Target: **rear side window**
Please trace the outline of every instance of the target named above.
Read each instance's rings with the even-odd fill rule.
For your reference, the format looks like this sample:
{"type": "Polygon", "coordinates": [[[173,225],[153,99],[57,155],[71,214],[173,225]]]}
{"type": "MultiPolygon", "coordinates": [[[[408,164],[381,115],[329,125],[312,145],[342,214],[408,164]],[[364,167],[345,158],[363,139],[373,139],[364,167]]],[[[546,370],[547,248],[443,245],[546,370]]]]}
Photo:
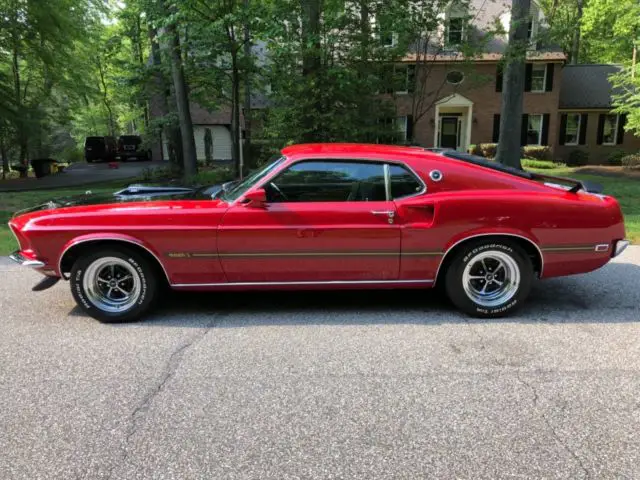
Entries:
{"type": "Polygon", "coordinates": [[[105,143],[105,138],[103,137],[87,137],[85,142],[85,146],[92,146],[90,147],[99,146],[103,146],[105,143]]]}
{"type": "Polygon", "coordinates": [[[384,168],[382,164],[368,162],[332,161],[308,161],[294,164],[266,186],[268,200],[272,202],[313,202],[386,201],[384,174],[384,168]]]}
{"type": "Polygon", "coordinates": [[[389,165],[391,195],[392,199],[396,199],[418,194],[424,189],[423,184],[416,178],[414,174],[404,167],[397,165],[389,165]]]}

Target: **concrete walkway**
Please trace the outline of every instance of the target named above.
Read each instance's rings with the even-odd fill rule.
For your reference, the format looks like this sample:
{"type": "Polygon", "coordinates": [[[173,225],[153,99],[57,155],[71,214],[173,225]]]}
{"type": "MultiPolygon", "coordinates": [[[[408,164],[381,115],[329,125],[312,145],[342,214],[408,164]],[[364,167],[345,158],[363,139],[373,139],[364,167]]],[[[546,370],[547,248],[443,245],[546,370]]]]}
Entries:
{"type": "Polygon", "coordinates": [[[39,179],[33,178],[9,180],[0,183],[0,192],[23,191],[72,187],[104,182],[138,178],[142,176],[145,169],[155,169],[168,166],[168,162],[160,161],[142,162],[118,163],[118,169],[110,169],[107,163],[79,163],[69,166],[64,172],[39,179]]]}

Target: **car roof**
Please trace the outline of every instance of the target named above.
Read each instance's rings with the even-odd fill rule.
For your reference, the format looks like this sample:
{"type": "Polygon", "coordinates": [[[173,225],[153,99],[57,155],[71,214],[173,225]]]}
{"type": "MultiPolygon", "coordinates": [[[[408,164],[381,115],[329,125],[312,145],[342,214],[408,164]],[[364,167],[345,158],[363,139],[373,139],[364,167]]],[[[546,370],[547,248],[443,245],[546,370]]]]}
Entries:
{"type": "Polygon", "coordinates": [[[307,155],[344,155],[348,157],[356,157],[370,155],[392,155],[429,156],[429,152],[425,152],[422,148],[404,146],[354,143],[314,143],[310,144],[300,144],[287,147],[282,150],[282,154],[286,156],[307,155]]]}

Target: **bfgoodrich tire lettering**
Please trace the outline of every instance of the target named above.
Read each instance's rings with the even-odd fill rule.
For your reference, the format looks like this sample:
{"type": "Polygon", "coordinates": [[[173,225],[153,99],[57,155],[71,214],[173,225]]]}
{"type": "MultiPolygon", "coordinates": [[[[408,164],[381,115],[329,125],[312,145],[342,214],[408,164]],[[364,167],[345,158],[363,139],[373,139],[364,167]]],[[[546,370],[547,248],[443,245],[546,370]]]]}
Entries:
{"type": "Polygon", "coordinates": [[[80,257],[72,267],[70,278],[71,292],[78,306],[95,319],[107,323],[113,323],[135,321],[148,312],[155,302],[159,287],[154,269],[145,258],[132,249],[125,247],[111,248],[92,252],[80,257]]]}
{"type": "Polygon", "coordinates": [[[533,280],[533,266],[528,256],[516,243],[508,240],[479,240],[465,245],[456,255],[445,274],[445,286],[448,296],[457,308],[470,315],[485,318],[493,318],[507,315],[520,307],[530,292],[533,280]]]}

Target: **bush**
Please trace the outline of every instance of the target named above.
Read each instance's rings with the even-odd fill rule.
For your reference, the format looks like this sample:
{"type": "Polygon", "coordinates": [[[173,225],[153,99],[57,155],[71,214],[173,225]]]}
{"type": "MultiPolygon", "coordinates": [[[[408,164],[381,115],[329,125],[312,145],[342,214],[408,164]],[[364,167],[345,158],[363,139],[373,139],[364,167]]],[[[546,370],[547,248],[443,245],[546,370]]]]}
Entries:
{"type": "Polygon", "coordinates": [[[617,150],[608,155],[606,162],[607,164],[613,166],[621,166],[622,164],[622,159],[630,154],[623,150],[617,150]]]}
{"type": "Polygon", "coordinates": [[[566,164],[571,167],[584,166],[588,164],[589,160],[589,154],[584,150],[574,150],[569,153],[569,155],[566,160],[566,164]]]}
{"type": "Polygon", "coordinates": [[[523,156],[528,159],[543,161],[550,161],[552,160],[550,147],[546,146],[525,146],[523,149],[523,156]]]}
{"type": "Polygon", "coordinates": [[[478,145],[479,150],[480,148],[481,156],[488,158],[494,158],[496,155],[497,148],[497,144],[495,143],[483,143],[478,145]]]}
{"type": "Polygon", "coordinates": [[[542,169],[552,169],[566,166],[565,164],[559,163],[554,163],[550,161],[544,160],[525,159],[527,158],[521,160],[521,165],[522,163],[523,168],[542,169]]]}
{"type": "Polygon", "coordinates": [[[479,145],[472,144],[471,146],[470,144],[467,150],[468,153],[473,155],[482,156],[482,151],[479,145]]]}
{"type": "Polygon", "coordinates": [[[621,165],[626,169],[640,169],[640,152],[633,154],[629,154],[625,156],[621,160],[621,165]]]}
{"type": "Polygon", "coordinates": [[[233,180],[234,176],[232,169],[224,167],[218,167],[208,170],[202,170],[197,174],[189,178],[184,182],[188,185],[205,185],[218,184],[233,180]]]}

